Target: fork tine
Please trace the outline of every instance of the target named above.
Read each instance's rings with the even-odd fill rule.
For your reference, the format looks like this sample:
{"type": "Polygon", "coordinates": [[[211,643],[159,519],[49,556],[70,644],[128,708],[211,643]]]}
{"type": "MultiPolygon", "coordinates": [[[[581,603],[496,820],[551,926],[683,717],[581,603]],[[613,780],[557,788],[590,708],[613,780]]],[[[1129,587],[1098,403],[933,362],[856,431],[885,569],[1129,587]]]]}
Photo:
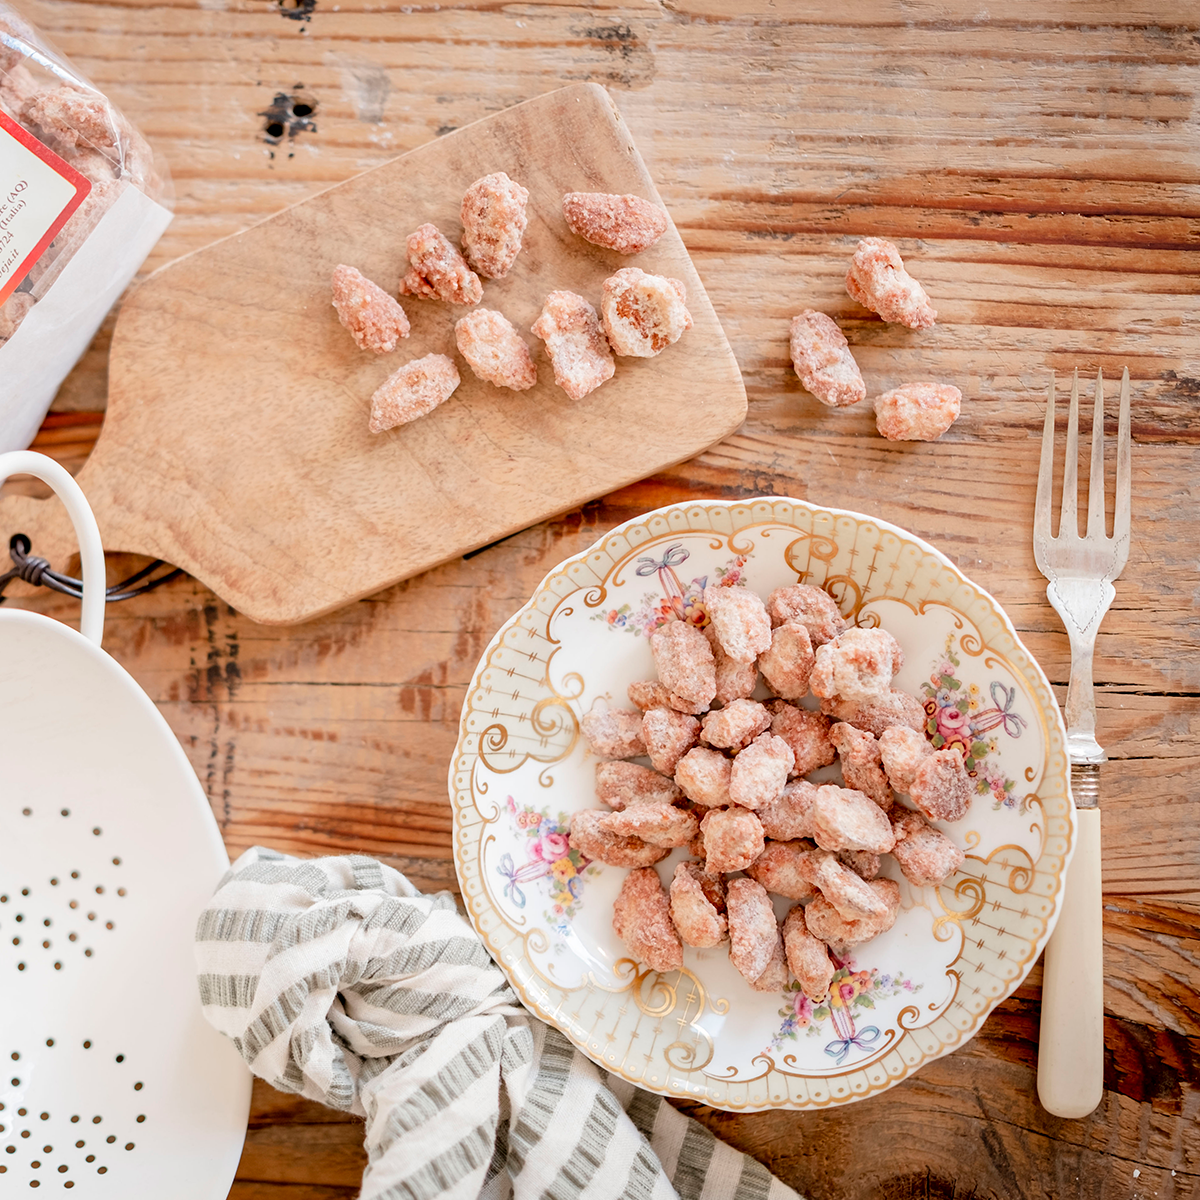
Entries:
{"type": "Polygon", "coordinates": [[[1093,412],[1093,423],[1089,478],[1087,538],[1102,538],[1106,537],[1105,516],[1104,444],[1104,394],[1102,369],[1098,369],[1093,412]]]}
{"type": "Polygon", "coordinates": [[[1060,518],[1057,537],[1061,538],[1068,534],[1073,538],[1078,538],[1077,502],[1078,432],[1078,369],[1073,372],[1072,390],[1070,399],[1060,518]]]}
{"type": "Polygon", "coordinates": [[[1115,539],[1127,538],[1130,532],[1131,482],[1131,443],[1129,373],[1125,367],[1121,383],[1117,451],[1117,464],[1114,527],[1113,535],[1115,539]]]}
{"type": "Polygon", "coordinates": [[[1037,538],[1047,539],[1051,538],[1051,516],[1056,398],[1054,377],[1052,376],[1049,387],[1046,412],[1043,431],[1036,492],[1034,529],[1037,538]]]}

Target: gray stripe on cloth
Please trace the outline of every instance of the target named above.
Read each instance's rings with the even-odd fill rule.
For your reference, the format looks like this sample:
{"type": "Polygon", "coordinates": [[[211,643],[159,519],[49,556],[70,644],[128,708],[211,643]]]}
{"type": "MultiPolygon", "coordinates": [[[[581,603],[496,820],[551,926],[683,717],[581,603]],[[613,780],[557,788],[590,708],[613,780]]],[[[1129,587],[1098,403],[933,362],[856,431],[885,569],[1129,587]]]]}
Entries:
{"type": "Polygon", "coordinates": [[[663,1101],[661,1096],[637,1089],[626,1111],[640,1133],[649,1141],[652,1137],[655,1121],[663,1101]]]}
{"type": "Polygon", "coordinates": [[[535,1050],[532,1034],[527,1025],[523,1024],[510,1029],[505,1041],[502,1056],[502,1070],[506,1075],[532,1062],[535,1050]]]}
{"type": "Polygon", "coordinates": [[[224,975],[205,973],[198,976],[198,986],[201,1005],[228,1008],[249,1008],[259,984],[259,975],[224,975]]]}
{"type": "MultiPolygon", "coordinates": [[[[495,1136],[495,1149],[485,1175],[484,1184],[488,1184],[499,1175],[506,1174],[509,1144],[509,1123],[511,1115],[511,1106],[506,1092],[501,1088],[498,1118],[495,1136]]],[[[507,1053],[507,1042],[505,1049],[507,1053]]]]}
{"type": "Polygon", "coordinates": [[[495,1131],[495,1114],[491,1118],[478,1125],[456,1144],[408,1176],[376,1194],[378,1200],[429,1200],[446,1192],[472,1171],[479,1169],[491,1156],[495,1131]]]}
{"type": "MultiPolygon", "coordinates": [[[[483,945],[474,936],[454,936],[445,939],[401,947],[392,953],[370,961],[371,977],[410,976],[441,966],[475,967],[483,971],[498,971],[483,945]]],[[[360,974],[365,964],[356,964],[360,974]]]]}
{"type": "Polygon", "coordinates": [[[384,886],[384,877],[379,861],[366,856],[356,855],[349,855],[346,859],[351,866],[354,882],[356,889],[363,891],[379,889],[384,886]]]}
{"type": "Polygon", "coordinates": [[[443,991],[429,991],[405,986],[393,980],[365,982],[357,989],[359,995],[374,1008],[382,1009],[398,1015],[423,1017],[441,1022],[448,1022],[469,1014],[479,1007],[482,998],[443,991]]]}
{"type": "Polygon", "coordinates": [[[714,1138],[705,1127],[693,1121],[689,1126],[683,1142],[672,1182],[681,1200],[700,1200],[707,1172],[714,1150],[714,1138]]]}
{"type": "Polygon", "coordinates": [[[237,872],[238,882],[250,882],[270,885],[289,884],[302,888],[314,897],[322,896],[329,890],[330,881],[327,875],[317,867],[303,860],[273,859],[254,863],[237,872]]]}
{"type": "Polygon", "coordinates": [[[611,1093],[601,1088],[596,1094],[578,1142],[568,1156],[555,1179],[542,1194],[541,1200],[573,1200],[583,1192],[603,1164],[619,1117],[623,1111],[611,1093]]]}
{"type": "Polygon", "coordinates": [[[484,1075],[498,1065],[507,1025],[503,1017],[498,1017],[477,1040],[465,1046],[439,1069],[436,1075],[389,1113],[384,1128],[390,1136],[406,1134],[436,1117],[441,1110],[447,1108],[484,1075]]]}
{"type": "Polygon", "coordinates": [[[198,920],[195,937],[197,941],[210,941],[256,943],[268,943],[274,940],[280,928],[292,918],[280,912],[252,909],[248,910],[216,908],[211,908],[204,911],[198,920]]]}
{"type": "Polygon", "coordinates": [[[768,1200],[773,1178],[769,1171],[753,1158],[744,1156],[741,1174],[734,1195],[736,1200],[768,1200]]]}
{"type": "Polygon", "coordinates": [[[515,1178],[520,1172],[527,1158],[545,1134],[564,1092],[576,1052],[565,1037],[552,1028],[547,1028],[538,1069],[526,1103],[511,1133],[510,1144],[511,1171],[515,1178]]]}
{"type": "Polygon", "coordinates": [[[302,861],[252,849],[230,870],[196,927],[197,984],[206,1015],[228,1034],[255,1072],[283,1091],[300,1093],[365,1118],[369,1165],[363,1181],[363,1200],[663,1200],[796,1200],[795,1193],[662,1100],[592,1065],[563,1035],[523,1011],[510,985],[448,895],[421,896],[396,870],[361,856],[302,861]]]}
{"type": "Polygon", "coordinates": [[[647,1143],[643,1142],[632,1164],[623,1194],[623,1200],[648,1200],[652,1196],[659,1179],[663,1177],[663,1169],[653,1150],[647,1143]]]}

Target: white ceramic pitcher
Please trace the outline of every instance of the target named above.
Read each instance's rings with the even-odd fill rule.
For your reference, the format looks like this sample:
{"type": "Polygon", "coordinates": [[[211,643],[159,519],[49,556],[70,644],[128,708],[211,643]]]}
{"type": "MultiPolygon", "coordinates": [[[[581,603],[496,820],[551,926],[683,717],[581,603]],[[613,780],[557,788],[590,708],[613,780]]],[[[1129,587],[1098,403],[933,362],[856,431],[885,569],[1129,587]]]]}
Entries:
{"type": "Polygon", "coordinates": [[[104,558],[97,525],[80,488],[59,464],[34,452],[0,454],[0,483],[14,474],[34,474],[52,487],[70,512],[81,550],[84,582],[81,633],[38,614],[0,607],[0,1195],[26,1195],[30,1186],[123,1200],[224,1200],[234,1175],[245,1135],[251,1076],[231,1045],[201,1018],[192,949],[194,922],[229,863],[210,806],[183,751],[156,707],[130,676],[100,648],[104,617],[104,558]]]}

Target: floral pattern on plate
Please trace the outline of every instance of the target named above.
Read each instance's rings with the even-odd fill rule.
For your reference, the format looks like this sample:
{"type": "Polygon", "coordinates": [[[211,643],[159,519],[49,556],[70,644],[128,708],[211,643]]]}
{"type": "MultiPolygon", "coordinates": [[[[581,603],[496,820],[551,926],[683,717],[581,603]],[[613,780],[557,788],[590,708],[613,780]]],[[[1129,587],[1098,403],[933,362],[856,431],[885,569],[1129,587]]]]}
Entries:
{"type": "Polygon", "coordinates": [[[856,1025],[882,1000],[905,994],[911,995],[921,991],[924,986],[905,977],[903,973],[884,974],[874,967],[860,971],[852,958],[840,959],[833,954],[835,969],[826,998],[814,1004],[802,991],[795,980],[784,995],[788,1002],[778,1010],[783,1022],[771,1040],[766,1053],[778,1051],[788,1039],[794,1040],[803,1034],[809,1038],[828,1036],[827,1023],[831,1021],[837,1036],[823,1045],[824,1052],[841,1065],[853,1051],[871,1053],[882,1033],[876,1025],[856,1025]]]}
{"type": "Polygon", "coordinates": [[[496,870],[505,881],[502,894],[519,908],[525,908],[527,900],[525,889],[536,883],[548,894],[549,906],[543,915],[548,925],[559,932],[564,932],[569,922],[577,916],[585,878],[597,869],[590,859],[569,845],[569,817],[563,812],[553,819],[545,808],[537,809],[527,804],[519,806],[511,795],[505,799],[505,807],[514,824],[528,838],[526,861],[518,867],[511,852],[502,854],[496,870]]]}
{"type": "MultiPolygon", "coordinates": [[[[710,582],[710,575],[701,575],[684,584],[675,570],[689,560],[690,554],[679,542],[668,547],[660,557],[644,556],[639,558],[636,573],[638,577],[656,576],[662,593],[646,591],[636,603],[629,602],[594,615],[591,620],[602,621],[610,628],[648,637],[671,620],[680,619],[702,628],[710,622],[703,600],[704,589],[710,582]]],[[[741,585],[747,559],[747,555],[736,555],[711,573],[711,583],[732,586],[741,585]]]]}
{"type": "Polygon", "coordinates": [[[993,798],[993,808],[1015,808],[1021,816],[1027,813],[1027,800],[1016,792],[1017,782],[1006,776],[997,759],[1001,734],[1018,738],[1027,726],[1026,718],[1012,710],[1017,690],[996,680],[991,681],[988,689],[991,705],[985,708],[985,693],[979,683],[964,684],[958,677],[962,661],[957,652],[957,635],[951,632],[947,636],[944,652],[921,687],[927,715],[926,732],[934,748],[955,747],[961,751],[968,773],[976,782],[977,794],[993,798]]]}
{"type": "MultiPolygon", "coordinates": [[[[642,1087],[730,1109],[827,1106],[879,1092],[962,1043],[1025,976],[1052,928],[1074,835],[1062,724],[1049,686],[995,602],[927,544],[879,520],[781,498],[672,506],[627,523],[551,572],[488,647],[469,687],[450,776],[456,858],[464,903],[477,930],[525,1003],[562,1030],[601,1066],[642,1087]],[[961,738],[971,752],[980,797],[964,820],[945,828],[967,854],[962,872],[938,888],[914,888],[901,879],[901,911],[894,929],[855,950],[827,1003],[806,1009],[795,993],[755,993],[733,969],[726,948],[685,951],[683,970],[662,976],[635,963],[612,930],[612,906],[626,871],[570,859],[564,831],[571,812],[595,805],[593,755],[580,735],[581,716],[603,706],[626,707],[627,684],[654,674],[647,634],[670,618],[704,624],[703,587],[718,581],[760,593],[801,580],[826,588],[851,623],[885,626],[899,638],[907,660],[894,683],[922,699],[944,745],[961,738]]],[[[665,881],[686,853],[677,850],[657,867],[665,881]]]]}

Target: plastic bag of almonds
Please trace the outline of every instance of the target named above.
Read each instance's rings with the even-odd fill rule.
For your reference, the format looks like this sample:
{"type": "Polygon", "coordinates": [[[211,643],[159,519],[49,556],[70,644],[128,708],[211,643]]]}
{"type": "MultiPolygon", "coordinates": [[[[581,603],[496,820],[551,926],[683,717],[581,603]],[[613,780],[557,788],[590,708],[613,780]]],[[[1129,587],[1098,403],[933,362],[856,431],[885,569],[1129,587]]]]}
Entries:
{"type": "Polygon", "coordinates": [[[123,115],[25,20],[0,1],[0,452],[23,448],[32,440],[59,386],[171,220],[169,182],[146,142],[123,115]]]}

